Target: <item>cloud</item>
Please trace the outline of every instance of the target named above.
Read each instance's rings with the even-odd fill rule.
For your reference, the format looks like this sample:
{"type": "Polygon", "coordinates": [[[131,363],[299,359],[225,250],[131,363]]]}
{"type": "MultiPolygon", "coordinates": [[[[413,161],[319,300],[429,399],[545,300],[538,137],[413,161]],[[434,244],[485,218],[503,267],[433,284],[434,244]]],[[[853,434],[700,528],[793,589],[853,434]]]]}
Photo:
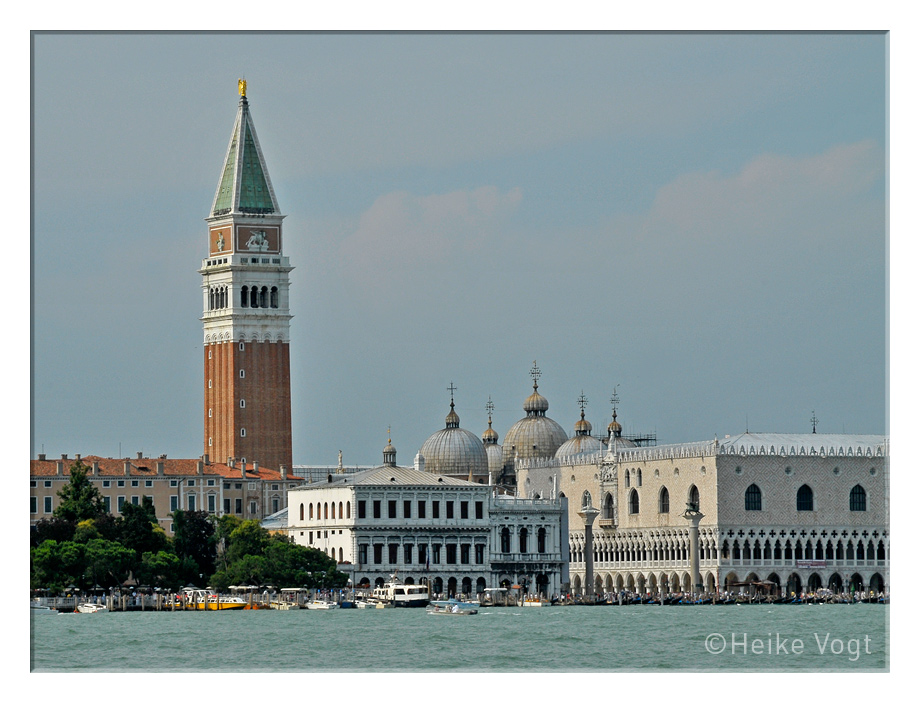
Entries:
{"type": "Polygon", "coordinates": [[[355,229],[342,243],[339,250],[339,265],[343,274],[370,284],[379,283],[394,276],[423,275],[429,269],[442,269],[445,264],[481,255],[522,202],[523,194],[521,188],[513,188],[504,193],[494,186],[484,186],[475,189],[423,196],[401,191],[380,196],[367,211],[360,216],[355,229]]]}
{"type": "Polygon", "coordinates": [[[642,226],[644,233],[671,238],[692,238],[696,241],[713,243],[740,238],[752,239],[762,236],[781,236],[783,231],[813,230],[815,223],[823,223],[829,235],[833,229],[826,225],[838,220],[842,211],[847,211],[878,182],[883,172],[883,154],[875,141],[867,141],[835,146],[820,154],[801,157],[765,154],[750,161],[738,173],[725,175],[718,172],[690,173],[679,177],[659,190],[642,226]]]}

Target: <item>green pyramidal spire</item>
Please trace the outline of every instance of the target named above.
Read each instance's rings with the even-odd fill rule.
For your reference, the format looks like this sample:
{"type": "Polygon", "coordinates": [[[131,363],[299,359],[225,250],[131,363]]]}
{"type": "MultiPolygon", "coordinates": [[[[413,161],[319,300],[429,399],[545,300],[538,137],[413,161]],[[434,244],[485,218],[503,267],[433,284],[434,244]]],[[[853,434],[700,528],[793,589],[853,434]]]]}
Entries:
{"type": "Polygon", "coordinates": [[[280,213],[249,110],[248,101],[243,90],[220,181],[211,212],[212,217],[234,213],[257,214],[276,214],[280,213]]]}

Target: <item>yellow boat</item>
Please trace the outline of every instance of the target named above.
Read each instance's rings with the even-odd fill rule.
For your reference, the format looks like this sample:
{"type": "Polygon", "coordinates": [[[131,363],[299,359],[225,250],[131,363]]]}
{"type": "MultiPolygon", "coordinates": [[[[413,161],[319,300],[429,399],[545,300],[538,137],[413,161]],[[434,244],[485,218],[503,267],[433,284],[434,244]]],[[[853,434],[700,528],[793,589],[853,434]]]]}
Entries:
{"type": "Polygon", "coordinates": [[[221,596],[212,590],[201,589],[184,591],[185,601],[185,609],[200,610],[235,610],[246,609],[249,603],[240,597],[232,596],[221,596]]]}

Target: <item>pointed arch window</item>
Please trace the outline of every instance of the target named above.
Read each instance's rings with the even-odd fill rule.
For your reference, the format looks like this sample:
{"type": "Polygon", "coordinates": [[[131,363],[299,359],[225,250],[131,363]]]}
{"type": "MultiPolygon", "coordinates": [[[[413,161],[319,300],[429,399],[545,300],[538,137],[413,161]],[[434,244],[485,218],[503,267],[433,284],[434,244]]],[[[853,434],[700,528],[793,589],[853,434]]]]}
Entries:
{"type": "Polygon", "coordinates": [[[695,485],[691,485],[690,489],[688,493],[688,503],[691,508],[698,511],[700,507],[700,497],[698,489],[695,485]]]}
{"type": "Polygon", "coordinates": [[[745,490],[745,511],[762,511],[762,494],[760,488],[756,484],[752,484],[745,490]]]}
{"type": "Polygon", "coordinates": [[[663,486],[659,494],[659,513],[665,514],[669,513],[669,490],[663,486]]]}
{"type": "Polygon", "coordinates": [[[639,495],[636,489],[631,489],[629,496],[629,514],[639,514],[639,495]]]}
{"type": "Polygon", "coordinates": [[[849,507],[850,511],[866,511],[867,507],[867,498],[865,490],[861,485],[857,484],[851,490],[849,498],[849,507]]]}
{"type": "Polygon", "coordinates": [[[814,511],[813,491],[807,484],[800,487],[797,492],[796,504],[797,506],[797,511],[814,511]]]}

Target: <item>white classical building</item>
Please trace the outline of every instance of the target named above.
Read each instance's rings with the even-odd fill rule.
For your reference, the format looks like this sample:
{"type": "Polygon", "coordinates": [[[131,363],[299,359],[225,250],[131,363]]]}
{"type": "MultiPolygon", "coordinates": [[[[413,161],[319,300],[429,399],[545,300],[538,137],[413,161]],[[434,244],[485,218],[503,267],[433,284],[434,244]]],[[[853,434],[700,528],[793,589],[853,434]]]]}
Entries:
{"type": "Polygon", "coordinates": [[[417,457],[415,468],[396,466],[396,450],[388,441],[382,466],[352,474],[330,473],[323,482],[309,483],[289,493],[288,534],[296,543],[320,549],[340,563],[339,569],[350,573],[354,585],[381,585],[395,571],[405,583],[431,583],[432,593],[473,594],[501,586],[524,585],[531,592],[560,593],[567,580],[567,507],[564,499],[522,499],[495,495],[496,487],[423,470],[422,456],[417,457]]]}
{"type": "Polygon", "coordinates": [[[614,592],[623,589],[653,594],[692,590],[690,522],[684,515],[690,503],[704,516],[699,520],[699,581],[709,593],[741,582],[772,581],[784,592],[812,591],[824,587],[839,590],[887,590],[889,586],[890,540],[888,489],[889,437],[882,435],[805,434],[742,434],[704,442],[644,447],[631,446],[619,437],[619,426],[614,418],[605,448],[546,459],[518,460],[515,470],[519,491],[526,495],[569,497],[570,545],[573,592],[614,592]],[[591,545],[585,544],[585,523],[580,514],[587,503],[599,509],[591,545]],[[587,549],[593,549],[593,589],[585,586],[587,549]]]}

